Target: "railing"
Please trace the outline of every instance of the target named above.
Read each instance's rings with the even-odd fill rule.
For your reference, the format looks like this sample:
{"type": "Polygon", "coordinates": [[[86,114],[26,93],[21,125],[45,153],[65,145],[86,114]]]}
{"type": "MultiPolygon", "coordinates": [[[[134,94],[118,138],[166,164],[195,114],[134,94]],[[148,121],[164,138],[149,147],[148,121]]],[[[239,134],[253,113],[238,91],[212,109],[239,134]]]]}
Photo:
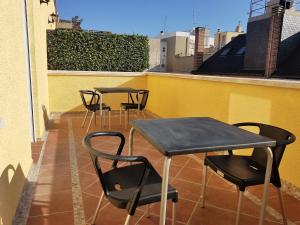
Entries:
{"type": "MultiPolygon", "coordinates": [[[[274,4],[269,3],[272,1],[268,0],[251,0],[250,5],[250,7],[249,18],[265,14],[267,11],[267,9],[276,5],[278,5],[278,3],[272,3],[274,4]]],[[[300,10],[300,0],[295,0],[293,4],[296,9],[296,10],[300,10]]],[[[284,8],[287,6],[281,5],[284,8]]],[[[288,1],[284,2],[287,4],[288,1]]],[[[293,2],[292,0],[291,2],[293,2]]]]}

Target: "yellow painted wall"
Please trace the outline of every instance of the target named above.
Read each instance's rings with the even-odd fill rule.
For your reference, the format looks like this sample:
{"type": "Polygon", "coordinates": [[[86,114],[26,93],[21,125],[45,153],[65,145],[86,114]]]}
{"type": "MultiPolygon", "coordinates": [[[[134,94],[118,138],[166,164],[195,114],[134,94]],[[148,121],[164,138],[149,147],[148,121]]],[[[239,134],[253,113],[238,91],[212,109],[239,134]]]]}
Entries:
{"type": "Polygon", "coordinates": [[[178,78],[158,76],[148,76],[147,86],[151,94],[149,98],[147,109],[162,117],[178,117],[201,116],[208,116],[230,123],[234,123],[244,121],[255,121],[270,124],[284,128],[292,132],[298,137],[297,141],[288,147],[281,164],[280,170],[283,179],[292,183],[300,188],[300,172],[299,168],[300,162],[300,156],[299,152],[300,146],[300,119],[299,115],[300,109],[300,89],[261,86],[249,84],[241,84],[178,78]]]}
{"type": "MultiPolygon", "coordinates": [[[[0,0],[0,7],[1,11],[0,16],[0,82],[1,86],[0,91],[0,101],[1,105],[0,110],[0,225],[11,225],[24,183],[32,162],[29,123],[29,117],[26,74],[25,68],[25,57],[24,36],[22,0],[0,0]]],[[[44,33],[47,25],[48,11],[50,7],[54,8],[50,1],[48,6],[44,4],[39,6],[39,1],[28,0],[28,11],[30,30],[30,39],[31,47],[36,49],[35,54],[30,55],[34,63],[33,72],[34,97],[35,107],[35,121],[38,127],[37,132],[38,138],[41,134],[44,127],[40,125],[41,119],[39,108],[42,103],[47,105],[48,97],[47,86],[46,49],[45,37],[44,33]]]]}
{"type": "Polygon", "coordinates": [[[0,129],[0,220],[5,225],[10,225],[15,212],[25,179],[31,164],[31,150],[30,148],[28,103],[26,95],[25,59],[23,38],[22,13],[22,8],[19,0],[0,0],[0,6],[1,10],[0,17],[0,25],[1,29],[0,34],[0,82],[1,86],[0,91],[0,117],[4,124],[0,129]]]}
{"type": "MultiPolygon", "coordinates": [[[[85,75],[79,76],[53,75],[49,75],[49,107],[51,112],[83,111],[82,102],[78,91],[81,89],[93,90],[95,86],[96,87],[129,87],[142,89],[146,88],[146,76],[131,77],[133,76],[92,76],[85,75]]],[[[119,106],[120,102],[127,102],[127,94],[105,94],[103,98],[103,102],[111,106],[115,110],[119,110],[119,106]]]]}
{"type": "Polygon", "coordinates": [[[46,29],[55,29],[55,23],[48,23],[48,20],[51,20],[50,14],[55,12],[55,8],[54,1],[49,1],[48,5],[47,3],[40,4],[40,1],[29,0],[27,8],[28,12],[30,44],[31,69],[32,73],[32,80],[34,103],[35,124],[36,128],[35,133],[37,137],[41,137],[45,130],[44,116],[42,108],[43,104],[48,111],[49,106],[48,89],[47,66],[47,52],[46,33],[46,29]]]}

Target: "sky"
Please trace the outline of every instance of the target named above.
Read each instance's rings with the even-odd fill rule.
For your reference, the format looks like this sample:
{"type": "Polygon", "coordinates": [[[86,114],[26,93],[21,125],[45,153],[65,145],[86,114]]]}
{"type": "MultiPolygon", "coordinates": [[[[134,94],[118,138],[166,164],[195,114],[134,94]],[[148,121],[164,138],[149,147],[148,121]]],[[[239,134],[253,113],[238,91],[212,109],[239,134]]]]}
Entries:
{"type": "Polygon", "coordinates": [[[83,20],[81,25],[82,29],[109,31],[119,34],[136,34],[145,35],[151,37],[157,36],[161,31],[170,32],[190,30],[194,27],[200,26],[209,28],[212,37],[218,28],[222,31],[234,31],[240,20],[244,31],[246,29],[250,0],[158,0],[68,0],[56,0],[58,13],[61,19],[70,19],[75,16],[79,16],[83,20]]]}

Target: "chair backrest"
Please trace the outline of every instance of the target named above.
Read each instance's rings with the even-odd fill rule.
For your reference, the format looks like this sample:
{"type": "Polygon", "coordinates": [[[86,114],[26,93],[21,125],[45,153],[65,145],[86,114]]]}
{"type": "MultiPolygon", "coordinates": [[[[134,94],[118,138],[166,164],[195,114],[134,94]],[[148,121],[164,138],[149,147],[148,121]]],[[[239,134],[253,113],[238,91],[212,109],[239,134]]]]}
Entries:
{"type": "MultiPolygon", "coordinates": [[[[83,140],[83,145],[89,152],[92,162],[100,181],[103,190],[108,199],[112,199],[116,205],[120,199],[116,200],[110,195],[110,191],[118,191],[116,185],[120,184],[119,180],[122,178],[118,171],[117,165],[119,161],[126,162],[140,163],[143,164],[143,169],[138,176],[138,182],[135,190],[133,195],[128,197],[131,199],[127,202],[125,202],[127,210],[132,216],[138,204],[139,198],[141,193],[149,174],[150,169],[148,160],[142,156],[121,156],[122,151],[125,144],[125,138],[122,133],[118,132],[93,132],[86,135],[83,140]],[[98,137],[115,137],[121,139],[115,155],[112,155],[102,151],[97,147],[97,150],[94,146],[100,142],[93,144],[91,140],[98,137]],[[101,162],[99,162],[98,158],[112,161],[112,167],[107,171],[103,172],[101,166],[101,162]]],[[[137,174],[132,174],[133,177],[137,174]]]]}
{"type": "MultiPolygon", "coordinates": [[[[276,146],[271,148],[272,150],[273,155],[272,176],[271,182],[275,185],[277,186],[281,186],[278,168],[287,145],[293,143],[296,139],[294,135],[290,132],[281,128],[270,125],[260,123],[246,122],[245,123],[241,123],[235,124],[233,125],[240,127],[255,127],[259,128],[259,135],[261,135],[276,140],[276,146]]],[[[263,166],[265,166],[267,161],[267,155],[263,148],[254,148],[251,156],[253,161],[263,166]]]]}
{"type": "Polygon", "coordinates": [[[140,102],[140,110],[143,110],[146,106],[149,94],[149,90],[139,90],[138,93],[138,95],[142,95],[142,98],[140,102]]]}
{"type": "Polygon", "coordinates": [[[109,132],[104,133],[96,133],[92,135],[94,133],[87,135],[83,141],[83,145],[88,149],[93,165],[98,176],[101,184],[106,196],[108,194],[108,190],[107,183],[104,178],[103,174],[103,170],[101,169],[101,165],[99,162],[98,158],[104,159],[113,161],[112,162],[112,168],[116,168],[118,162],[117,158],[119,158],[117,156],[121,154],[122,151],[125,144],[125,138],[121,133],[117,132],[109,132]],[[103,136],[107,137],[110,136],[119,137],[120,141],[116,154],[117,155],[112,155],[99,150],[99,148],[95,149],[91,143],[91,139],[95,137],[101,137],[99,136],[103,136]]]}
{"type": "Polygon", "coordinates": [[[88,108],[88,106],[94,103],[98,104],[99,102],[99,96],[96,92],[89,90],[79,90],[80,95],[84,106],[86,108],[88,108]],[[90,97],[90,101],[88,103],[87,99],[87,95],[88,96],[90,97]]]}

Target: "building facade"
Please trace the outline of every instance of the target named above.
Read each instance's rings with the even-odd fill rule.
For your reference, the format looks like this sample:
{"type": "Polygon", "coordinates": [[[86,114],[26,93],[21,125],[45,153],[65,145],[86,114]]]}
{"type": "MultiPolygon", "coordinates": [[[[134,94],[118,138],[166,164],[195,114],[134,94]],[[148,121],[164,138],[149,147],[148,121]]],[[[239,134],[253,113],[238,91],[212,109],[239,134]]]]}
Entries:
{"type": "Polygon", "coordinates": [[[216,50],[218,50],[225,46],[227,44],[231,41],[236,37],[239,35],[244,33],[244,31],[243,31],[240,23],[239,23],[236,28],[235,31],[228,31],[222,32],[218,29],[215,35],[214,40],[214,46],[216,50]]]}

